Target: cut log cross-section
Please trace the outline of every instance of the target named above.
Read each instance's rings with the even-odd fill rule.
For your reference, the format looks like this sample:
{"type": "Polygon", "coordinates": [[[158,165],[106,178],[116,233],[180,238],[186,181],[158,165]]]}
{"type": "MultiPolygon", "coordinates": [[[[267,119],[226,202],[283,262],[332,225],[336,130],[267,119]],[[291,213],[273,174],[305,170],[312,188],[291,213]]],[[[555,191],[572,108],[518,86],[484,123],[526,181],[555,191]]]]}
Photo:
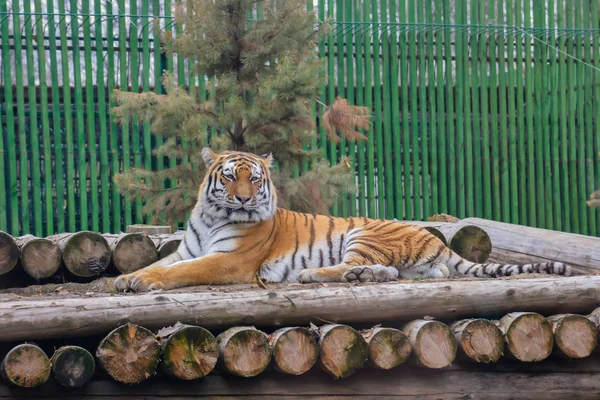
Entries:
{"type": "Polygon", "coordinates": [[[145,232],[140,233],[131,233],[120,235],[110,242],[110,246],[113,251],[113,262],[116,268],[122,273],[130,273],[145,267],[153,263],[158,260],[158,252],[154,243],[150,237],[145,232]]]}
{"type": "Polygon", "coordinates": [[[370,360],[375,367],[386,370],[394,368],[404,363],[409,357],[412,351],[412,348],[409,340],[405,333],[397,329],[380,327],[376,327],[363,333],[363,336],[368,344],[370,360]]]}
{"type": "Polygon", "coordinates": [[[545,359],[551,354],[554,343],[554,337],[551,323],[545,318],[539,314],[528,312],[516,312],[505,315],[499,322],[499,326],[504,334],[506,343],[511,354],[520,361],[527,362],[537,362],[545,359]]]}
{"type": "Polygon", "coordinates": [[[589,356],[596,347],[598,340],[598,335],[596,326],[587,318],[581,315],[569,314],[561,314],[548,317],[548,320],[551,322],[554,333],[555,346],[560,353],[570,358],[584,358],[589,356]]]}
{"type": "Polygon", "coordinates": [[[450,327],[460,348],[467,357],[479,363],[494,363],[498,361],[503,354],[504,348],[504,338],[500,329],[490,321],[482,319],[467,319],[453,323],[450,327]]]}
{"type": "Polygon", "coordinates": [[[158,248],[158,258],[161,259],[166,257],[175,252],[178,248],[182,240],[178,239],[173,239],[175,240],[169,240],[162,242],[158,248]]]}
{"type": "Polygon", "coordinates": [[[20,251],[13,237],[10,235],[0,230],[0,275],[6,274],[11,271],[15,267],[19,260],[20,255],[20,251]]]}
{"type": "Polygon", "coordinates": [[[157,335],[160,339],[161,344],[163,348],[163,354],[160,366],[161,371],[170,376],[184,380],[191,380],[200,378],[205,376],[213,370],[216,365],[218,358],[218,348],[216,339],[209,331],[201,327],[181,324],[177,324],[174,326],[160,330],[157,335]]]}
{"type": "Polygon", "coordinates": [[[311,332],[307,328],[299,327],[290,327],[280,329],[274,332],[269,338],[270,343],[273,350],[273,364],[276,369],[281,372],[292,375],[300,375],[310,370],[317,361],[319,354],[319,350],[317,342],[311,332]]]}
{"type": "Polygon", "coordinates": [[[455,359],[457,351],[457,344],[453,334],[449,327],[439,321],[421,320],[416,320],[407,324],[403,327],[403,331],[408,337],[412,346],[418,364],[428,368],[439,369],[450,366],[455,359]]]}
{"type": "Polygon", "coordinates": [[[52,358],[52,373],[54,377],[63,387],[74,388],[80,387],[90,381],[95,371],[95,361],[93,356],[84,348],[77,346],[64,346],[56,350],[52,358]]]}
{"type": "Polygon", "coordinates": [[[319,361],[322,368],[331,375],[336,378],[346,378],[354,373],[364,365],[368,358],[369,353],[368,346],[366,342],[359,332],[348,326],[336,324],[323,325],[319,330],[320,337],[319,341],[320,353],[320,357],[319,361]]]}
{"type": "Polygon", "coordinates": [[[160,345],[152,332],[142,327],[132,324],[127,324],[117,328],[111,332],[102,340],[97,349],[96,355],[102,367],[116,380],[120,382],[129,384],[138,383],[148,378],[154,374],[158,364],[162,350],[160,345]]]}
{"type": "Polygon", "coordinates": [[[51,367],[50,361],[44,351],[34,344],[23,344],[17,346],[8,352],[0,365],[0,373],[5,380],[17,386],[26,387],[36,387],[45,383],[48,379],[50,375],[51,367]]]}
{"type": "Polygon", "coordinates": [[[252,327],[233,327],[216,336],[219,349],[219,355],[218,366],[223,370],[231,374],[243,377],[250,377],[258,375],[266,369],[272,357],[272,351],[266,334],[252,327]]]}
{"type": "Polygon", "coordinates": [[[111,252],[107,242],[100,234],[94,232],[82,231],[83,232],[61,234],[52,236],[47,238],[60,246],[63,253],[63,260],[66,268],[76,276],[86,278],[96,276],[104,272],[110,263],[111,257],[111,252]]]}
{"type": "Polygon", "coordinates": [[[22,237],[16,238],[16,242],[19,247],[21,254],[21,265],[24,271],[30,276],[36,279],[43,279],[51,277],[60,268],[62,259],[62,251],[58,244],[46,239],[36,237],[32,235],[26,235],[22,237]]]}

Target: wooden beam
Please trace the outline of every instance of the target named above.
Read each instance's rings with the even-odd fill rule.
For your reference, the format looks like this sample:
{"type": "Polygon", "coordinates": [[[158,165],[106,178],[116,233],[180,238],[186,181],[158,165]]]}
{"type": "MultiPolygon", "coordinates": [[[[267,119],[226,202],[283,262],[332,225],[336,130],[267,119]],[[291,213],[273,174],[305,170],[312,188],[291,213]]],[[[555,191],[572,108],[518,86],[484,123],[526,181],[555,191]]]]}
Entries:
{"type": "Polygon", "coordinates": [[[447,320],[456,320],[469,317],[500,317],[509,312],[526,310],[547,315],[559,313],[589,313],[600,304],[600,276],[565,277],[442,280],[430,282],[399,282],[353,285],[348,284],[272,285],[267,290],[254,287],[240,290],[230,287],[202,287],[143,294],[104,294],[98,297],[81,297],[65,298],[33,297],[29,299],[0,299],[0,341],[82,336],[105,333],[129,321],[153,330],[177,323],[200,324],[209,330],[241,325],[276,326],[306,325],[310,322],[363,323],[373,324],[388,321],[407,321],[427,316],[447,320]]]}

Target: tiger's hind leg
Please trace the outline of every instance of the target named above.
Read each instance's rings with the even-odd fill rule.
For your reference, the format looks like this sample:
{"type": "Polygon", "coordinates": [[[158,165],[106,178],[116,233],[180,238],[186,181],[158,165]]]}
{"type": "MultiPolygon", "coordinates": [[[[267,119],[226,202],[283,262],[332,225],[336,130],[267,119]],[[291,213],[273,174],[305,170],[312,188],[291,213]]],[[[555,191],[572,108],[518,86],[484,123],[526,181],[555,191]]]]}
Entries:
{"type": "Polygon", "coordinates": [[[449,278],[450,272],[447,266],[443,264],[437,263],[426,263],[421,265],[401,268],[399,272],[401,277],[404,279],[420,279],[427,278],[444,279],[449,278]]]}

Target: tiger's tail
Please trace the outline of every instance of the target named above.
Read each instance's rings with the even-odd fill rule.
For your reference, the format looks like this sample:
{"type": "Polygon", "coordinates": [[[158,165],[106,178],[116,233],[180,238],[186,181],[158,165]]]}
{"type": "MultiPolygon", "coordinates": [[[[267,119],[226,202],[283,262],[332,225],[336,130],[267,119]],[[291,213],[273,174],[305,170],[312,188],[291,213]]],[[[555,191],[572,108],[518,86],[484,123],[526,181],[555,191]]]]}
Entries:
{"type": "Polygon", "coordinates": [[[522,264],[479,263],[475,263],[467,260],[452,251],[443,253],[436,261],[447,266],[452,274],[452,272],[467,276],[482,277],[500,277],[532,273],[566,276],[572,276],[572,271],[571,267],[561,262],[549,262],[522,264]],[[445,260],[438,260],[444,258],[445,260]]]}

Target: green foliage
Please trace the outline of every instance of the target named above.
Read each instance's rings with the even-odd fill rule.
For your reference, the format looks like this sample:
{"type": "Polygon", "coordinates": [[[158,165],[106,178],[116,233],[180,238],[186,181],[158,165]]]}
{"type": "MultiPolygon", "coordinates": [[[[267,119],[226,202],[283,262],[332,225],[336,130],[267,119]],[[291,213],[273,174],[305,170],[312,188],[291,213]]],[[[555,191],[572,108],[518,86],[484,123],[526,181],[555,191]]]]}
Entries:
{"type": "MultiPolygon", "coordinates": [[[[318,96],[319,88],[325,78],[324,62],[317,57],[316,43],[327,30],[327,24],[319,24],[314,13],[306,11],[306,0],[282,0],[277,2],[252,0],[190,0],[176,5],[174,13],[175,21],[183,30],[176,37],[162,33],[163,47],[168,52],[196,61],[192,73],[214,77],[214,84],[207,83],[208,100],[202,102],[196,88],[186,90],[176,85],[172,76],[165,74],[162,81],[167,94],[115,92],[118,107],[112,111],[120,122],[135,116],[151,123],[152,133],[164,137],[164,144],[155,151],[156,156],[177,160],[177,166],[161,171],[133,170],[115,177],[121,192],[132,198],[141,198],[145,201],[144,213],[156,218],[162,213],[167,223],[173,224],[184,221],[187,212],[193,207],[205,170],[200,153],[202,147],[208,145],[216,152],[227,149],[257,153],[272,152],[277,164],[274,179],[279,192],[280,206],[300,211],[326,213],[329,205],[340,192],[354,189],[353,170],[343,163],[333,168],[324,163],[317,151],[306,151],[307,145],[317,137],[310,105],[318,96]],[[264,20],[248,20],[247,15],[260,6],[264,14],[264,20]],[[302,162],[312,167],[298,178],[293,172],[302,162]],[[208,140],[208,131],[212,128],[218,133],[208,140]],[[174,184],[165,188],[163,184],[167,179],[174,184]]],[[[352,117],[352,106],[345,111],[352,117]]]]}

